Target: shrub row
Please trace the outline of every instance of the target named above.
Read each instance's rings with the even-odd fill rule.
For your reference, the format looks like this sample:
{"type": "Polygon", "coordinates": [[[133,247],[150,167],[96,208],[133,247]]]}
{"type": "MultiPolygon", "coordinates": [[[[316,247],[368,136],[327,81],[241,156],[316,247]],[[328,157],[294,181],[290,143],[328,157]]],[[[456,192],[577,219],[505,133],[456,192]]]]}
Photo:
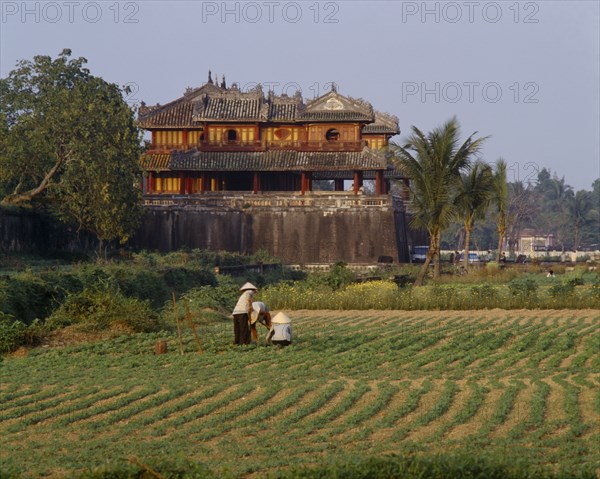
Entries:
{"type": "Polygon", "coordinates": [[[580,309],[600,307],[600,282],[590,286],[577,287],[571,282],[558,282],[550,287],[541,287],[532,280],[525,278],[517,278],[506,285],[482,284],[466,285],[436,284],[415,288],[411,286],[399,287],[392,281],[384,280],[350,284],[337,289],[325,284],[316,285],[309,282],[281,283],[266,288],[261,294],[261,298],[274,309],[359,309],[440,310],[465,310],[499,308],[504,309],[525,309],[530,308],[553,309],[580,309]]]}
{"type": "MultiPolygon", "coordinates": [[[[589,479],[595,478],[595,471],[582,469],[575,472],[554,472],[530,465],[524,462],[482,458],[475,455],[439,455],[430,457],[422,456],[393,456],[342,461],[307,467],[292,467],[288,470],[268,474],[266,477],[273,479],[416,479],[425,477],[429,479],[465,478],[474,479],[556,479],[560,478],[589,479]]],[[[147,463],[134,459],[130,463],[102,467],[78,473],[77,477],[84,479],[140,479],[148,477],[162,477],[172,479],[201,479],[231,478],[237,477],[228,472],[216,472],[203,464],[183,459],[154,460],[147,463]]],[[[16,470],[2,475],[7,478],[18,478],[19,474],[16,470]]]]}
{"type": "MultiPolygon", "coordinates": [[[[186,302],[178,302],[179,315],[185,314],[185,303],[195,318],[208,318],[207,308],[221,315],[231,312],[239,295],[239,285],[248,280],[259,286],[279,281],[283,277],[292,278],[288,271],[278,267],[263,274],[252,273],[236,279],[223,275],[216,277],[212,270],[200,266],[213,261],[223,261],[217,254],[177,252],[167,255],[141,254],[142,259],[135,257],[125,262],[102,264],[87,264],[58,269],[48,269],[35,273],[30,270],[0,277],[0,354],[12,351],[22,345],[34,345],[51,332],[59,328],[74,327],[79,331],[92,332],[108,330],[119,332],[149,332],[165,327],[166,322],[173,324],[172,292],[178,297],[185,295],[186,302]]],[[[227,253],[227,262],[233,263],[235,258],[248,258],[227,253]]]]}
{"type": "Polygon", "coordinates": [[[205,285],[215,286],[217,281],[212,271],[180,267],[174,267],[155,270],[116,264],[118,265],[85,265],[70,271],[48,271],[39,273],[25,272],[0,278],[0,311],[28,325],[36,319],[44,320],[65,301],[68,296],[81,293],[85,290],[109,289],[121,291],[124,296],[148,302],[152,308],[159,309],[169,298],[173,290],[178,295],[196,286],[205,285]]]}

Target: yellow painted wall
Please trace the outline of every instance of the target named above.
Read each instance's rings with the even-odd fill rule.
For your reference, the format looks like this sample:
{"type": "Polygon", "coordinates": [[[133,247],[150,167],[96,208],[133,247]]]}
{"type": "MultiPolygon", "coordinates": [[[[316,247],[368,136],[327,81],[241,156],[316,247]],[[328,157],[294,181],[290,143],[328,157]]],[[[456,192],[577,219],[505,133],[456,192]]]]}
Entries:
{"type": "Polygon", "coordinates": [[[179,130],[153,130],[153,137],[155,145],[178,145],[183,143],[183,131],[179,130]]]}
{"type": "Polygon", "coordinates": [[[378,136],[372,135],[374,136],[363,136],[363,139],[367,141],[369,148],[374,149],[382,149],[387,146],[387,140],[385,136],[383,135],[376,135],[378,136]]]}
{"type": "Polygon", "coordinates": [[[198,144],[199,143],[199,139],[202,132],[201,130],[191,130],[189,131],[188,132],[188,143],[194,145],[198,144]]]}
{"type": "Polygon", "coordinates": [[[155,188],[157,192],[173,192],[177,193],[180,191],[180,187],[181,181],[179,177],[164,177],[158,176],[155,180],[155,188]]]}
{"type": "Polygon", "coordinates": [[[355,124],[320,124],[318,125],[309,125],[308,132],[309,141],[326,141],[326,133],[331,129],[335,129],[340,133],[339,141],[358,141],[360,133],[355,124]]]}
{"type": "Polygon", "coordinates": [[[296,127],[288,126],[277,126],[275,127],[266,127],[261,130],[261,139],[268,141],[280,141],[284,142],[295,141],[299,141],[300,137],[300,128],[296,127]],[[285,137],[280,133],[284,133],[283,130],[289,130],[289,135],[285,137]],[[281,130],[279,135],[276,134],[277,130],[281,130]]]}
{"type": "Polygon", "coordinates": [[[216,143],[227,141],[229,130],[235,130],[237,141],[244,142],[250,142],[256,140],[256,133],[255,135],[256,128],[253,126],[244,126],[233,125],[229,126],[208,126],[208,138],[210,142],[218,142],[216,143]]]}

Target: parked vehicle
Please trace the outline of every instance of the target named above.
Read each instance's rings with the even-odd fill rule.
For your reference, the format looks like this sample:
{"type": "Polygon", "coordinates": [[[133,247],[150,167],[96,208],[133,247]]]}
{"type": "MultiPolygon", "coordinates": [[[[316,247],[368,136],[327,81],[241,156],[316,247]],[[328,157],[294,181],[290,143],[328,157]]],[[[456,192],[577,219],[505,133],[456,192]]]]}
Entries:
{"type": "MultiPolygon", "coordinates": [[[[478,254],[476,253],[472,253],[470,252],[468,256],[468,262],[469,264],[482,262],[478,254]]],[[[464,260],[464,253],[461,253],[460,256],[460,262],[463,262],[464,260]]]]}
{"type": "Polygon", "coordinates": [[[412,262],[421,263],[425,262],[426,258],[426,255],[430,246],[426,245],[424,246],[414,246],[413,248],[413,252],[411,255],[411,260],[412,262]]]}

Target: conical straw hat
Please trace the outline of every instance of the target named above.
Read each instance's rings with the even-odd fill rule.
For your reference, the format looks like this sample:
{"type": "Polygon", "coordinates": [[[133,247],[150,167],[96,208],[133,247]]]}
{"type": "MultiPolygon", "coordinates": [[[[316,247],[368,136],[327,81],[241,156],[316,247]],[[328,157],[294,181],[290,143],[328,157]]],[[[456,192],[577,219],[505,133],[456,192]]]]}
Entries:
{"type": "Polygon", "coordinates": [[[262,302],[257,301],[252,303],[252,310],[250,314],[251,324],[254,324],[258,319],[260,314],[264,312],[268,312],[269,310],[267,306],[262,302]]]}
{"type": "Polygon", "coordinates": [[[248,282],[247,281],[240,289],[240,291],[251,290],[257,290],[257,287],[252,284],[248,282]]]}
{"type": "Polygon", "coordinates": [[[291,320],[284,312],[280,312],[272,318],[271,322],[275,324],[291,324],[291,320]]]}

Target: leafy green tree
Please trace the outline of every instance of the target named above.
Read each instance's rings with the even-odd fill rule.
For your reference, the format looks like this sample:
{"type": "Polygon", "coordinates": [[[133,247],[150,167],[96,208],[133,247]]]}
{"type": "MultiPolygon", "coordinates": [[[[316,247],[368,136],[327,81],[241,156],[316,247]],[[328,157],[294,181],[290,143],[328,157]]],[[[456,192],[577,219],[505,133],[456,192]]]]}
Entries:
{"type": "Polygon", "coordinates": [[[573,233],[573,249],[579,249],[581,237],[581,231],[585,226],[594,222],[597,212],[594,208],[592,193],[584,190],[579,190],[573,195],[569,197],[565,205],[568,216],[567,220],[573,233]]]}
{"type": "Polygon", "coordinates": [[[4,204],[30,204],[34,200],[41,200],[52,206],[62,220],[76,220],[80,230],[85,229],[97,235],[101,249],[106,242],[117,239],[124,243],[136,228],[141,217],[140,194],[138,186],[141,175],[139,160],[141,134],[135,124],[134,114],[123,98],[123,91],[117,86],[92,75],[84,66],[87,61],[83,58],[70,59],[71,50],[64,50],[56,59],[46,56],[36,56],[33,61],[21,60],[7,78],[0,80],[0,193],[4,204]]]}
{"type": "Polygon", "coordinates": [[[592,185],[592,190],[590,193],[590,200],[592,207],[590,214],[590,221],[582,227],[582,235],[581,233],[582,240],[586,245],[590,246],[594,245],[596,249],[600,249],[600,178],[597,178],[592,185]]]}
{"type": "Polygon", "coordinates": [[[483,219],[493,197],[493,179],[491,167],[483,162],[476,162],[468,172],[462,174],[458,185],[458,192],[455,202],[459,215],[463,220],[463,224],[465,232],[464,265],[465,269],[469,267],[468,260],[470,245],[471,233],[476,219],[483,219]]]}
{"type": "Polygon", "coordinates": [[[538,181],[532,192],[536,197],[536,202],[539,206],[537,215],[532,218],[531,224],[534,229],[546,233],[552,233],[564,251],[570,241],[572,226],[568,218],[567,204],[572,201],[574,194],[572,188],[566,184],[564,178],[559,179],[557,176],[551,176],[549,171],[543,168],[538,175],[538,181]]]}
{"type": "Polygon", "coordinates": [[[410,225],[414,228],[425,228],[429,234],[430,244],[426,259],[415,281],[416,286],[421,285],[430,263],[435,259],[434,278],[440,278],[440,247],[441,235],[456,216],[455,198],[461,171],[469,167],[471,157],[477,154],[486,138],[473,139],[475,133],[459,146],[459,124],[455,117],[426,135],[413,125],[412,133],[404,146],[392,144],[390,149],[395,155],[394,162],[410,179],[411,197],[413,213],[410,225]]]}

